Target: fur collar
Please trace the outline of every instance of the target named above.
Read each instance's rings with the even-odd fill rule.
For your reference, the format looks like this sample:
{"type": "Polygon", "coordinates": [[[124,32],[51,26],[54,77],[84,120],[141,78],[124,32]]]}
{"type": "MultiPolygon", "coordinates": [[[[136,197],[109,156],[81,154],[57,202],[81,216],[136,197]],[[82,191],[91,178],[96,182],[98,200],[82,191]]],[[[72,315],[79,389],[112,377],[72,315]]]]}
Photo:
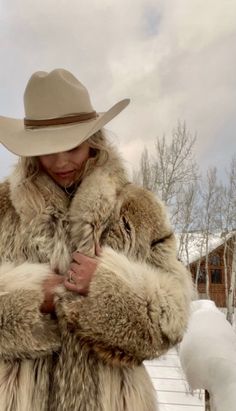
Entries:
{"type": "MultiPolygon", "coordinates": [[[[39,216],[43,216],[52,214],[57,215],[67,214],[70,209],[72,217],[76,213],[75,208],[84,192],[88,191],[89,196],[87,199],[87,203],[93,202],[95,207],[100,198],[100,194],[106,195],[106,191],[112,191],[112,186],[117,192],[127,181],[127,177],[121,159],[114,149],[112,149],[110,157],[104,165],[95,167],[83,180],[77,189],[71,201],[69,195],[54,182],[48,175],[41,173],[31,180],[25,180],[25,172],[19,162],[9,179],[10,185],[10,197],[14,207],[20,217],[27,220],[39,216]],[[88,190],[85,189],[89,186],[88,190]]],[[[86,210],[86,199],[83,199],[84,205],[86,210]]]]}
{"type": "Polygon", "coordinates": [[[64,273],[70,260],[71,253],[77,249],[89,255],[93,256],[95,252],[94,247],[95,243],[99,241],[100,236],[107,224],[116,204],[117,196],[122,188],[128,181],[121,161],[116,152],[112,151],[109,159],[104,165],[95,167],[83,180],[77,189],[72,199],[59,187],[55,183],[48,175],[41,173],[32,180],[25,180],[24,171],[19,164],[10,178],[10,198],[20,221],[20,235],[23,239],[19,243],[19,260],[23,253],[33,261],[37,260],[38,253],[34,250],[40,245],[40,255],[39,262],[48,262],[49,256],[52,269],[64,273]]]}

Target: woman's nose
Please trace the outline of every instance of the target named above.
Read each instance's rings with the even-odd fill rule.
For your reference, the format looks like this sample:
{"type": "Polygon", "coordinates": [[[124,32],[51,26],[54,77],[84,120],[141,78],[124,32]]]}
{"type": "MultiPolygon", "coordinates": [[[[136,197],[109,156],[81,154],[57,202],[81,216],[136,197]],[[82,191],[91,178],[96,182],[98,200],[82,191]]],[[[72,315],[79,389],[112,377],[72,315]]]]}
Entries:
{"type": "Polygon", "coordinates": [[[63,168],[68,162],[68,157],[67,152],[61,152],[56,154],[55,153],[55,157],[54,159],[55,163],[54,164],[56,168],[63,168]]]}

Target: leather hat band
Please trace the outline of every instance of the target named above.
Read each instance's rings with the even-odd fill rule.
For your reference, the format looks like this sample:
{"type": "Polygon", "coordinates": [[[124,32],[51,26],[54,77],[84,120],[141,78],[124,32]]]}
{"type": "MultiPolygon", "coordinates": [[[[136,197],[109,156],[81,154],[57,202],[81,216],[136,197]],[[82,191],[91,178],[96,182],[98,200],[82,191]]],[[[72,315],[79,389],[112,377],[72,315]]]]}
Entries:
{"type": "Polygon", "coordinates": [[[80,113],[67,116],[49,119],[44,119],[36,120],[24,118],[24,124],[26,128],[29,127],[43,127],[59,125],[63,125],[84,122],[98,117],[98,115],[95,110],[94,112],[86,113],[80,113]]]}

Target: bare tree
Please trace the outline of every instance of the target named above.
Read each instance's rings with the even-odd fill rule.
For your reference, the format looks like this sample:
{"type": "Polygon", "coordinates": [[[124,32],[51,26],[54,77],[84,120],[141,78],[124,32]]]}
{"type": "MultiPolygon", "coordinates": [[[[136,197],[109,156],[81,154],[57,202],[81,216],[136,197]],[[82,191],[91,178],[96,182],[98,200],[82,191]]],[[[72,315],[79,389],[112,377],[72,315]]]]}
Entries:
{"type": "Polygon", "coordinates": [[[199,186],[197,181],[196,181],[182,188],[182,192],[178,193],[176,201],[176,205],[178,205],[178,209],[176,211],[176,218],[175,225],[179,233],[179,239],[178,256],[185,261],[187,266],[190,267],[189,246],[190,241],[193,240],[194,232],[198,226],[198,206],[199,190],[199,186]]]}
{"type": "Polygon", "coordinates": [[[196,139],[187,129],[185,123],[178,123],[177,127],[173,131],[169,143],[165,136],[156,139],[154,155],[150,155],[145,147],[142,153],[139,168],[135,173],[135,181],[154,192],[166,203],[169,208],[171,217],[172,224],[176,226],[179,220],[179,213],[185,203],[185,199],[183,195],[183,188],[185,188],[187,193],[189,185],[194,184],[198,178],[198,168],[193,154],[193,150],[196,139]]]}
{"type": "Polygon", "coordinates": [[[234,236],[233,242],[233,246],[232,255],[233,253],[232,261],[232,265],[231,278],[229,291],[228,296],[227,318],[227,320],[232,324],[233,324],[233,320],[235,303],[235,295],[236,275],[236,236],[234,236]]]}
{"type": "Polygon", "coordinates": [[[206,290],[207,298],[211,299],[210,298],[209,287],[209,254],[210,236],[214,234],[215,235],[218,229],[218,233],[220,236],[219,229],[220,214],[219,210],[221,209],[221,186],[217,179],[217,171],[216,166],[212,168],[208,168],[205,178],[203,181],[201,191],[201,226],[202,236],[204,240],[205,246],[205,262],[206,284],[206,290]]]}
{"type": "Polygon", "coordinates": [[[173,130],[172,138],[169,144],[167,142],[165,136],[156,140],[156,154],[152,165],[153,169],[154,187],[155,191],[159,194],[162,200],[168,205],[172,205],[176,198],[176,195],[182,191],[183,185],[188,184],[196,180],[197,170],[197,166],[193,156],[193,148],[196,140],[187,129],[185,123],[178,123],[177,128],[173,130]]]}
{"type": "Polygon", "coordinates": [[[228,183],[224,188],[224,201],[222,213],[222,228],[224,240],[224,267],[225,287],[227,310],[227,318],[232,325],[233,319],[234,310],[235,302],[235,288],[236,254],[236,241],[235,234],[229,242],[229,233],[235,232],[236,226],[236,154],[232,158],[229,169],[227,169],[228,183]],[[228,272],[229,263],[227,259],[229,253],[232,257],[231,273],[228,272]],[[230,278],[230,284],[228,284],[228,278],[230,278]]]}
{"type": "Polygon", "coordinates": [[[146,147],[145,146],[142,152],[140,162],[139,169],[134,172],[133,174],[133,178],[134,182],[141,184],[143,187],[148,189],[152,191],[154,191],[154,187],[153,186],[154,182],[152,169],[151,160],[148,151],[146,147]]]}
{"type": "Polygon", "coordinates": [[[197,228],[197,220],[196,215],[198,196],[198,167],[193,154],[196,137],[191,134],[187,129],[185,123],[178,123],[169,140],[164,136],[155,140],[155,150],[151,156],[145,147],[142,153],[139,168],[135,173],[135,181],[154,192],[165,202],[168,207],[172,224],[179,235],[179,258],[185,261],[188,266],[190,262],[189,257],[189,249],[188,245],[190,237],[189,231],[193,230],[197,228]]]}

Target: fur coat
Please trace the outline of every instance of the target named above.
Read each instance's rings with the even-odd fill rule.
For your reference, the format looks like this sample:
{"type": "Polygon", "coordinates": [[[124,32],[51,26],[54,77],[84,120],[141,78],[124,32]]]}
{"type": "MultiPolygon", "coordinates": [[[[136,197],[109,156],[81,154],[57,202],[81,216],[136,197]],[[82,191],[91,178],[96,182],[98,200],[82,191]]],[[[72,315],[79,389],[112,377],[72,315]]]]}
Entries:
{"type": "Polygon", "coordinates": [[[9,179],[0,184],[0,411],[153,411],[157,409],[154,390],[142,362],[161,355],[172,346],[180,341],[186,328],[191,291],[190,275],[176,258],[175,240],[162,203],[149,192],[128,182],[116,152],[103,167],[97,167],[84,178],[72,199],[46,175],[40,174],[29,180],[25,180],[25,171],[19,164],[9,179]],[[42,314],[39,309],[43,300],[42,283],[52,270],[64,276],[67,272],[72,252],[78,249],[86,254],[94,256],[94,242],[99,240],[103,251],[86,297],[67,291],[61,287],[55,296],[56,316],[42,314]]]}

